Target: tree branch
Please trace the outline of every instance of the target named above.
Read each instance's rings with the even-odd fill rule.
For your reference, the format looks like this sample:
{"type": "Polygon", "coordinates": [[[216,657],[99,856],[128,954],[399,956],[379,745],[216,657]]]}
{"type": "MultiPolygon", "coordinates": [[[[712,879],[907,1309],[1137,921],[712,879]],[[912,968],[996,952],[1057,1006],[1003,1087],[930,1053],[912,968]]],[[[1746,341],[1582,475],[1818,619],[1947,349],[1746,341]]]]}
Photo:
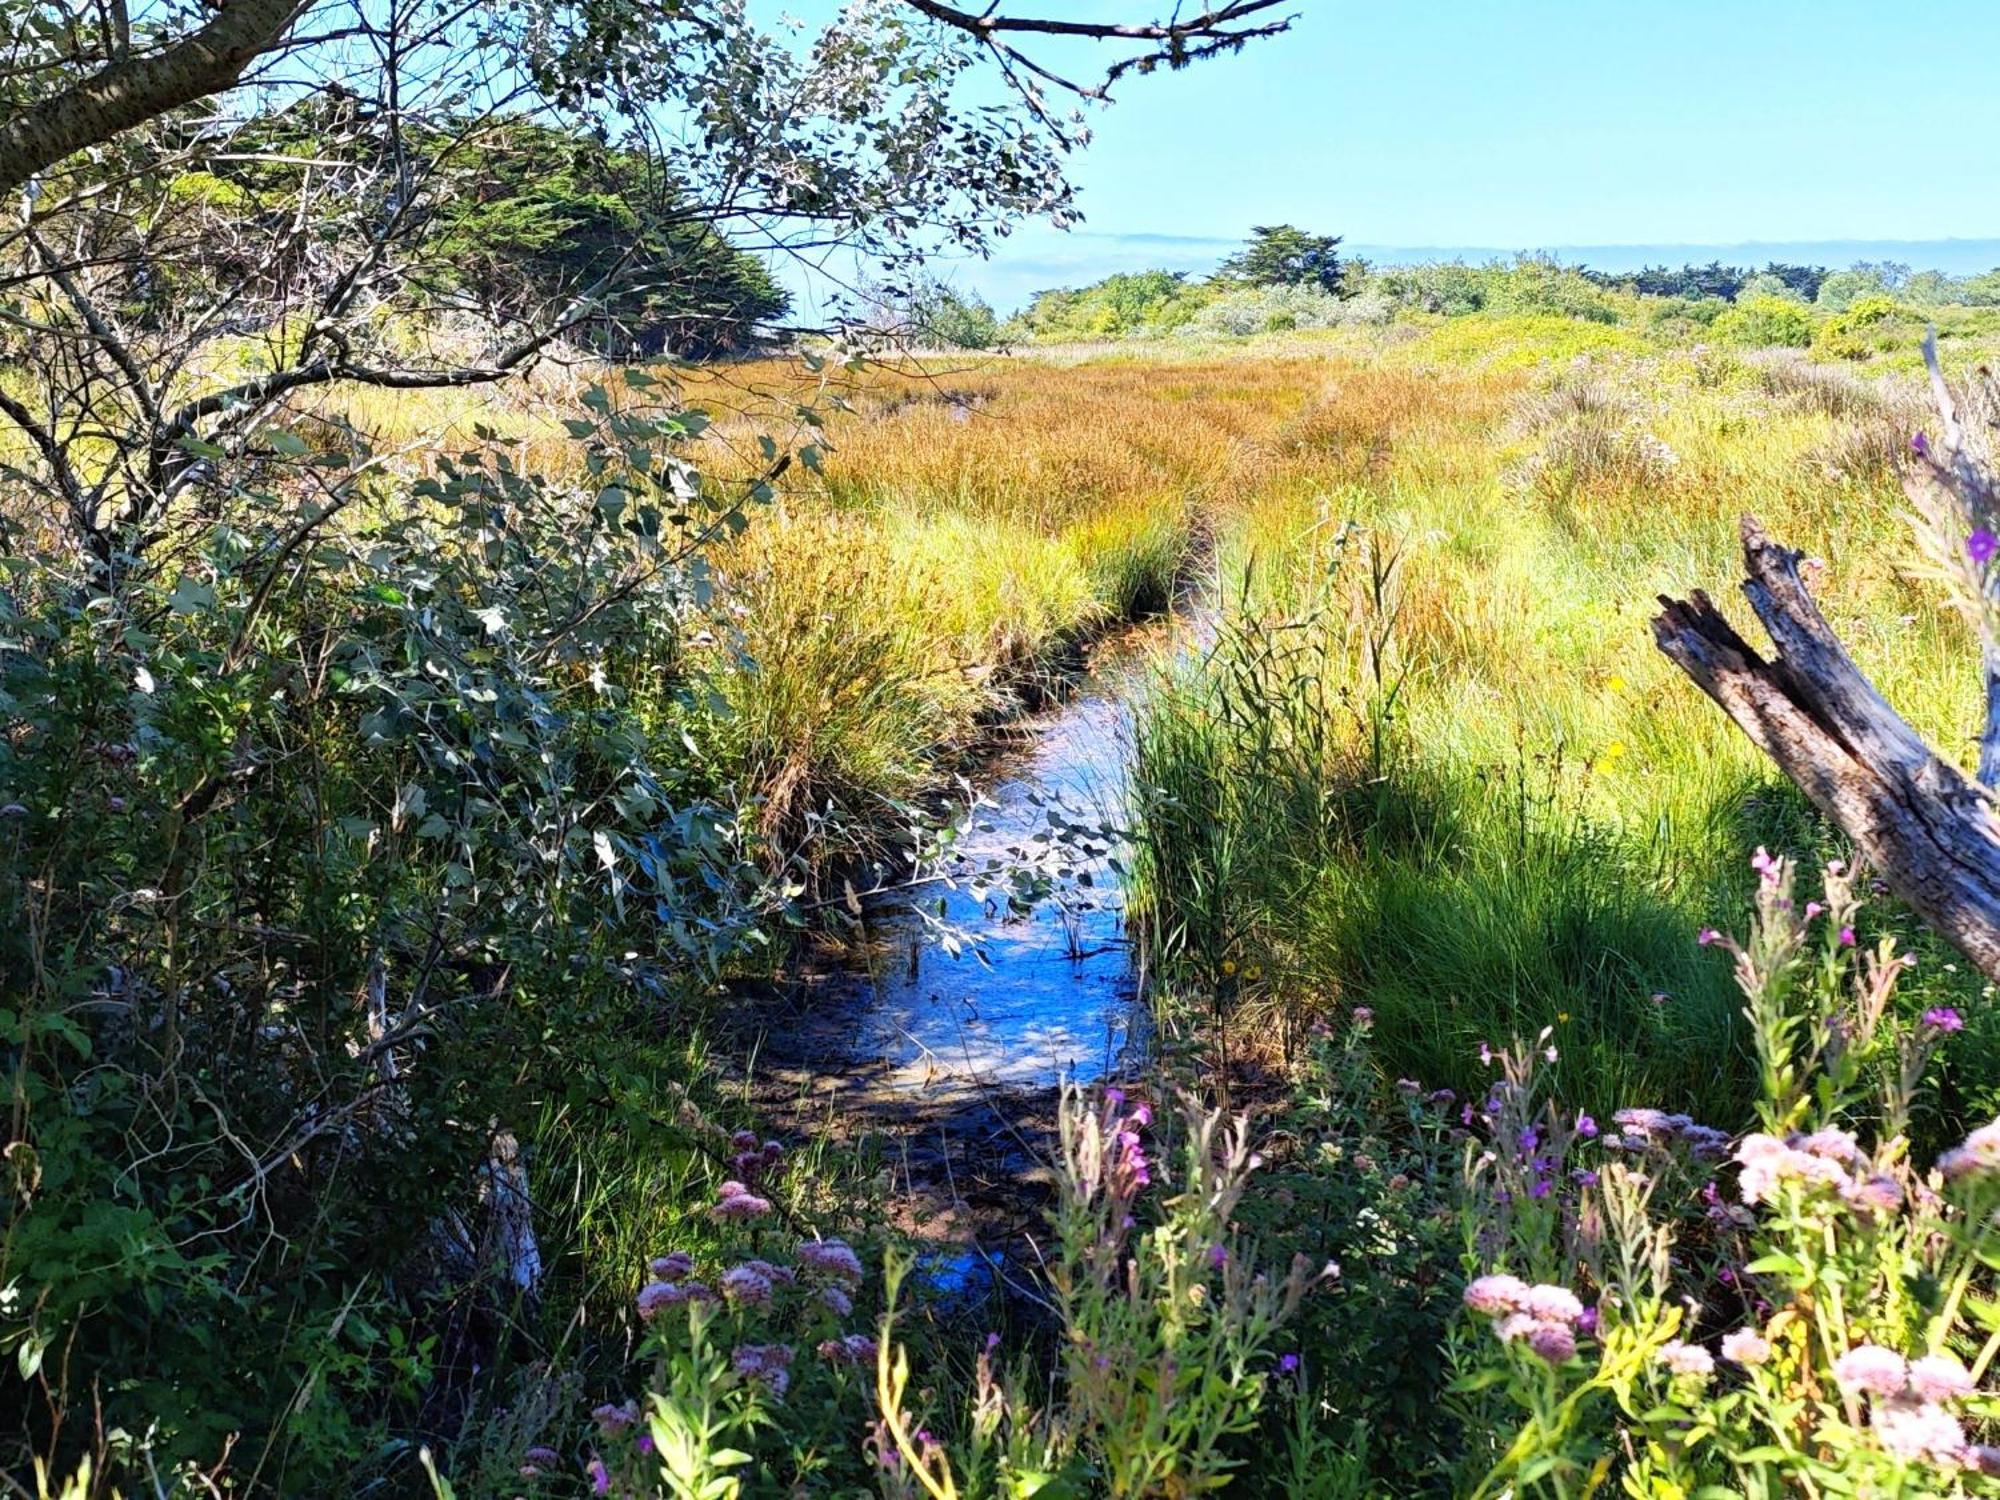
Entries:
{"type": "Polygon", "coordinates": [[[273,48],[310,0],[229,0],[206,25],[157,51],[122,59],[0,122],[0,193],[20,188],[39,173],[76,152],[110,140],[128,129],[233,86],[257,56],[273,48]]]}
{"type": "Polygon", "coordinates": [[[997,2],[978,12],[939,0],[903,0],[904,4],[935,21],[980,40],[1002,61],[1009,61],[1066,90],[1083,97],[1104,99],[1110,86],[1129,71],[1148,71],[1161,65],[1178,68],[1289,30],[1297,13],[1271,14],[1294,0],[1225,0],[1191,16],[1137,23],[1092,22],[1000,13],[997,2]],[[1156,44],[1113,62],[1100,85],[1089,86],[1072,81],[1035,62],[1006,39],[1021,36],[1043,36],[1107,42],[1131,42],[1156,44]]]}
{"type": "Polygon", "coordinates": [[[1746,567],[1745,593],[1776,648],[1768,662],[1746,643],[1704,593],[1696,591],[1685,601],[1664,597],[1652,627],[1658,644],[1850,839],[1895,892],[1991,978],[2000,979],[2000,830],[1989,795],[1924,743],[1857,668],[1810,596],[1797,572],[1800,554],[1775,543],[1752,517],[1741,523],[1746,567]]]}

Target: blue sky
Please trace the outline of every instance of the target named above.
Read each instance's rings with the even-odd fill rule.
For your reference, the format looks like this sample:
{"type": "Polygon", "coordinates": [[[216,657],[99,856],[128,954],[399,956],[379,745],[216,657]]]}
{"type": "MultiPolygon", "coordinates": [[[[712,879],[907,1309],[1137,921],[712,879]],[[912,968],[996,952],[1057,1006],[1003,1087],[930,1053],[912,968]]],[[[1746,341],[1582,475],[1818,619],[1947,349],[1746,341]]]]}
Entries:
{"type": "MultiPolygon", "coordinates": [[[[1087,224],[1067,235],[1025,225],[989,264],[957,264],[948,274],[1010,307],[1032,290],[1153,264],[1205,270],[1255,223],[1291,222],[1375,248],[1724,247],[1752,242],[1911,241],[2000,237],[2000,96],[1991,89],[1990,62],[2000,55],[2000,3],[1964,0],[1898,5],[1866,0],[1682,0],[1666,5],[1610,0],[1300,0],[1294,33],[1178,74],[1127,79],[1115,107],[1094,112],[1095,143],[1073,165],[1087,224]]],[[[1056,15],[1132,17],[1162,0],[1006,0],[1056,15]]],[[[1911,249],[1905,260],[1995,264],[2000,247],[1911,249]]],[[[809,18],[826,7],[817,0],[789,7],[809,18]]]]}

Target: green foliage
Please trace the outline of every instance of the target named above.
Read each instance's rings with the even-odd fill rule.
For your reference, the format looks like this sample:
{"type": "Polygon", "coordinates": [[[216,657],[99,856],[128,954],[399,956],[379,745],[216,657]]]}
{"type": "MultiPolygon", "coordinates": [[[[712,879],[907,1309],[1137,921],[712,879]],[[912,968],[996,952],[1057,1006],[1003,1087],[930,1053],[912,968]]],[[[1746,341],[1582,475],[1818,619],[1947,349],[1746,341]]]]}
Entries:
{"type": "Polygon", "coordinates": [[[1167,332],[1188,322],[1213,294],[1189,283],[1182,272],[1150,271],[1115,274],[1084,288],[1038,292],[1012,324],[1023,337],[1039,342],[1149,336],[1167,332]]]}
{"type": "Polygon", "coordinates": [[[757,492],[703,486],[682,455],[701,413],[596,390],[575,425],[588,458],[574,487],[520,471],[503,444],[440,457],[435,474],[404,487],[376,477],[360,455],[274,434],[271,447],[326,480],[319,499],[277,500],[270,465],[245,465],[226,520],[194,524],[164,567],[134,568],[113,596],[44,566],[15,568],[0,653],[0,802],[8,806],[0,1016],[19,1137],[10,1229],[0,1253],[0,1336],[44,1392],[4,1441],[37,1450],[82,1391],[101,1394],[106,1424],[143,1435],[158,1463],[214,1462],[235,1433],[291,1488],[323,1490],[367,1451],[385,1465],[468,1347],[439,1298],[461,1296],[503,1322],[522,1289],[481,1224],[494,1162],[554,1104],[602,1100],[610,1077],[648,1065],[641,1018],[688,1004],[784,910],[786,882],[759,866],[734,810],[707,804],[677,737],[659,737],[674,709],[681,623],[707,586],[701,550],[738,527],[757,492]]]}
{"type": "Polygon", "coordinates": [[[1857,263],[1853,268],[1828,275],[1822,282],[1814,299],[1820,307],[1836,313],[1847,311],[1862,299],[1888,299],[1910,275],[1908,267],[1857,263]]]}
{"type": "Polygon", "coordinates": [[[1480,270],[1457,262],[1384,269],[1372,278],[1398,305],[1424,312],[1456,317],[1485,308],[1489,292],[1489,277],[1480,270]]]}
{"type": "Polygon", "coordinates": [[[942,282],[926,281],[912,291],[902,314],[919,344],[981,351],[995,347],[1001,340],[999,322],[991,306],[976,293],[961,291],[942,282]]]}
{"type": "Polygon", "coordinates": [[[1255,227],[1246,248],[1225,260],[1216,272],[1219,279],[1255,286],[1315,287],[1328,295],[1341,290],[1342,268],[1337,252],[1340,236],[1314,235],[1290,225],[1255,227]]]}
{"type": "Polygon", "coordinates": [[[1579,269],[1545,258],[1524,256],[1502,273],[1491,275],[1486,306],[1493,311],[1510,314],[1553,315],[1607,324],[1620,322],[1620,307],[1579,269]]]}
{"type": "Polygon", "coordinates": [[[1873,294],[1856,297],[1819,325],[1812,341],[1813,352],[1821,357],[1860,360],[1904,346],[1914,345],[1921,336],[1921,321],[1912,311],[1887,295],[1873,294]]]}
{"type": "Polygon", "coordinates": [[[1744,347],[1805,347],[1812,342],[1815,331],[1814,320],[1801,303],[1781,296],[1746,296],[1718,317],[1712,326],[1714,336],[1725,342],[1744,347]]]}

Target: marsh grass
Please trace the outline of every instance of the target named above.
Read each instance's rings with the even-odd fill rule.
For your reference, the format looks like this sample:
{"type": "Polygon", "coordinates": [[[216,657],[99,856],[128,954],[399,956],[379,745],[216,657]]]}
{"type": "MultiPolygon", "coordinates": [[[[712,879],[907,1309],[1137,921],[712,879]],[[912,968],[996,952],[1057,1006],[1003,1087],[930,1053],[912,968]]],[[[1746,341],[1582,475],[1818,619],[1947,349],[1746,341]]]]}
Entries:
{"type": "MultiPolygon", "coordinates": [[[[1660,1099],[1735,1124],[1746,1089],[1740,1024],[1725,970],[1689,934],[1743,896],[1737,873],[1755,846],[1841,853],[1806,805],[1652,649],[1646,623],[1655,594],[1698,586],[1726,598],[1737,575],[1735,518],[1747,510],[1816,559],[1815,587],[1864,666],[1922,733],[1960,753],[1978,716],[1972,653],[1957,622],[1902,569],[1906,535],[1893,467],[1908,398],[1899,382],[1707,349],[1651,351],[1598,325],[1551,345],[1534,319],[1458,319],[1370,364],[1326,362],[1294,427],[1333,435],[1239,512],[1220,549],[1229,600],[1214,651],[1155,686],[1139,716],[1133,766],[1145,796],[1135,907],[1164,979],[1161,1005],[1183,1025],[1295,1043],[1312,1018],[1346,1006],[1372,1008],[1384,1064],[1430,1085],[1478,1086],[1478,1045],[1554,1027],[1557,1088],[1580,1103],[1660,1099]],[[1393,600],[1334,541],[1351,521],[1397,554],[1393,600]]],[[[1940,952],[1925,982],[1963,1002],[1969,983],[1940,952]]]]}

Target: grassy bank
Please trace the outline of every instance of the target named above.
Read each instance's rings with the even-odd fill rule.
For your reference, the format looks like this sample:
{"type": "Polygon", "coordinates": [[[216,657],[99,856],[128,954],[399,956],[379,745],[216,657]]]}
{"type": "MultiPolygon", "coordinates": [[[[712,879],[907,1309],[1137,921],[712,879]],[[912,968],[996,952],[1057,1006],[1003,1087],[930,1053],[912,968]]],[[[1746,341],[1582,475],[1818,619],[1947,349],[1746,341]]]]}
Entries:
{"type": "MultiPolygon", "coordinates": [[[[1218,568],[1229,607],[1216,649],[1161,684],[1141,718],[1134,763],[1148,795],[1137,900],[1177,1009],[1190,1021],[1230,1016],[1246,1035],[1297,1037],[1332,1006],[1371,1007],[1385,1065],[1432,1084],[1476,1085],[1480,1044],[1554,1028],[1557,1087],[1593,1108],[1658,1100],[1735,1124],[1747,1062],[1728,965],[1694,947],[1692,933],[1741,897],[1743,861],[1756,846],[1820,849],[1817,823],[1725,719],[1653,650],[1646,622],[1658,593],[1735,592],[1735,518],[1746,511],[1823,563],[1814,576],[1829,615],[1873,678],[1932,742],[1964,753],[1979,715],[1974,653],[1962,628],[1910,568],[1892,459],[1914,423],[1909,389],[1787,354],[1549,346],[1533,320],[1464,318],[1362,358],[1295,367],[1312,392],[1285,432],[1301,483],[1267,490],[1227,532],[1218,568]]],[[[1966,989],[1934,948],[1910,1001],[1966,989]]]]}

